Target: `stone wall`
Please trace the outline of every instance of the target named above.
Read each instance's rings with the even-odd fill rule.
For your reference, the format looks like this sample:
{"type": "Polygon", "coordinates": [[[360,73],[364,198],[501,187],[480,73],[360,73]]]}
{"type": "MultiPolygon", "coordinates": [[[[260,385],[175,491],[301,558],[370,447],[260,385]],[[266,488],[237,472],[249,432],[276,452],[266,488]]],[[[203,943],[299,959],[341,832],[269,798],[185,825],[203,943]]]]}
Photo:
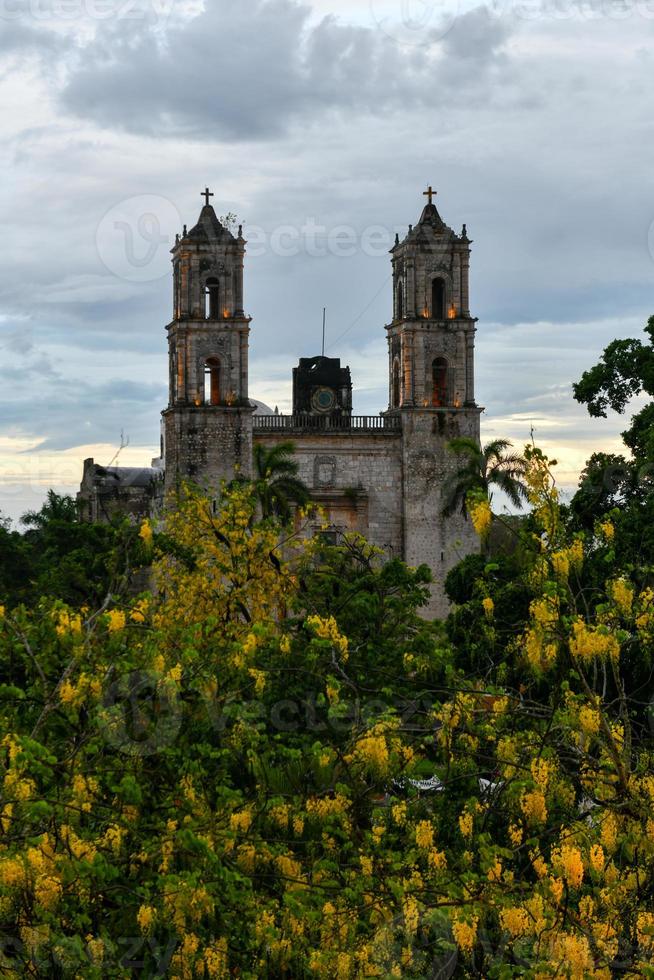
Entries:
{"type": "Polygon", "coordinates": [[[327,510],[334,527],[344,531],[357,531],[365,535],[370,542],[383,549],[389,557],[401,557],[403,550],[402,519],[402,459],[401,436],[400,431],[386,432],[347,431],[343,432],[255,432],[255,441],[270,448],[281,442],[292,441],[295,445],[300,477],[311,490],[313,498],[327,510]]]}
{"type": "Polygon", "coordinates": [[[434,581],[428,613],[439,618],[448,614],[449,604],[444,592],[445,579],[450,570],[467,555],[479,551],[479,541],[469,520],[459,513],[443,518],[444,490],[448,479],[456,470],[459,465],[455,456],[447,450],[447,442],[459,436],[467,436],[478,440],[480,410],[413,410],[402,411],[404,492],[403,496],[404,558],[411,567],[426,563],[433,571],[434,581]]]}
{"type": "Polygon", "coordinates": [[[252,420],[253,408],[203,407],[199,408],[178,406],[163,413],[165,437],[166,479],[166,494],[173,490],[180,479],[190,479],[209,489],[218,487],[222,480],[233,480],[236,465],[245,477],[251,476],[253,447],[252,434],[252,420]]]}

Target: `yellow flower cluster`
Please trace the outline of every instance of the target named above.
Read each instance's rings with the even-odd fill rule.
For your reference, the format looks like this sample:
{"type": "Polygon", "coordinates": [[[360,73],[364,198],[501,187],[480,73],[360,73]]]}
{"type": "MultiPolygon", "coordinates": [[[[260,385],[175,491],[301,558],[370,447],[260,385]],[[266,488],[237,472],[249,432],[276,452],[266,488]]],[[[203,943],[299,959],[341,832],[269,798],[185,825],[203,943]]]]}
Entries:
{"type": "Polygon", "coordinates": [[[85,812],[90,812],[92,808],[92,802],[98,790],[98,781],[93,777],[86,777],[81,774],[77,774],[73,777],[72,786],[72,792],[74,801],[85,812]]]}
{"type": "Polygon", "coordinates": [[[523,638],[525,658],[532,669],[538,673],[546,672],[553,667],[556,661],[558,650],[556,642],[546,640],[541,629],[530,628],[523,638]]]}
{"type": "Polygon", "coordinates": [[[511,824],[508,829],[509,840],[514,847],[518,847],[522,844],[524,835],[522,828],[516,824],[511,824]]]}
{"type": "Polygon", "coordinates": [[[487,536],[490,530],[492,523],[492,513],[488,500],[476,500],[468,504],[468,511],[476,533],[483,538],[487,536]]]}
{"type": "Polygon", "coordinates": [[[228,975],[227,941],[223,939],[215,943],[205,949],[203,954],[204,964],[207,974],[211,978],[222,978],[228,975]]]}
{"type": "Polygon", "coordinates": [[[594,627],[587,625],[580,617],[573,625],[573,632],[569,642],[572,655],[586,665],[590,664],[594,661],[611,659],[617,663],[620,656],[620,644],[617,638],[604,626],[594,627]]]}
{"type": "Polygon", "coordinates": [[[391,807],[391,815],[392,819],[398,826],[402,826],[405,824],[407,817],[407,803],[403,801],[395,804],[391,807]]]}
{"type": "Polygon", "coordinates": [[[539,789],[523,793],[520,803],[523,814],[528,823],[533,824],[541,824],[546,821],[548,813],[544,793],[539,789]]]}
{"type": "Polygon", "coordinates": [[[637,918],[636,927],[638,943],[644,952],[654,952],[654,912],[640,912],[637,918]]]}
{"type": "Polygon", "coordinates": [[[504,909],[500,912],[500,921],[502,928],[515,938],[528,934],[531,929],[530,917],[528,913],[524,908],[516,907],[504,909]]]}
{"type": "Polygon", "coordinates": [[[156,920],[157,914],[156,910],[154,907],[147,905],[141,905],[137,914],[137,922],[142,933],[149,933],[156,920]]]}
{"type": "Polygon", "coordinates": [[[321,820],[335,816],[347,818],[351,802],[341,794],[337,793],[332,797],[313,797],[308,799],[306,803],[306,809],[308,814],[321,820]]]}
{"type": "Polygon", "coordinates": [[[346,661],[349,654],[349,640],[341,634],[335,619],[332,617],[325,619],[318,616],[309,616],[306,621],[306,625],[318,638],[330,641],[340,654],[342,659],[346,661]]]}
{"type": "Polygon", "coordinates": [[[65,609],[58,609],[53,613],[55,620],[55,630],[57,635],[62,638],[68,635],[76,636],[80,636],[82,632],[82,622],[81,617],[78,613],[74,613],[69,610],[65,609]]]}
{"type": "Polygon", "coordinates": [[[615,526],[609,521],[599,524],[597,529],[600,535],[609,543],[613,542],[615,538],[615,526]]]}
{"type": "Polygon", "coordinates": [[[640,612],[636,619],[636,625],[639,630],[645,632],[654,630],[654,589],[648,588],[639,595],[639,602],[640,612]]]}
{"type": "Polygon", "coordinates": [[[608,588],[609,593],[621,615],[625,617],[631,616],[634,599],[634,587],[626,580],[622,578],[610,583],[608,588]]]}
{"type": "Polygon", "coordinates": [[[148,550],[152,548],[153,542],[153,531],[151,523],[149,520],[145,520],[142,524],[139,532],[139,536],[148,550]]]}
{"type": "Polygon", "coordinates": [[[483,599],[482,604],[486,618],[490,621],[494,618],[495,605],[493,600],[491,597],[487,597],[483,599]]]}
{"type": "Polygon", "coordinates": [[[470,923],[462,919],[455,919],[452,924],[452,930],[456,944],[463,953],[470,954],[473,950],[477,940],[478,917],[472,916],[470,923]]]}
{"type": "Polygon", "coordinates": [[[417,932],[420,917],[418,904],[415,898],[409,895],[405,899],[403,903],[403,908],[404,924],[407,935],[412,936],[417,932]]]}
{"type": "Polygon", "coordinates": [[[459,816],[459,826],[462,836],[467,839],[471,838],[472,836],[474,824],[474,819],[472,813],[466,811],[459,816]]]}
{"type": "Polygon", "coordinates": [[[600,714],[597,708],[587,704],[580,708],[578,717],[580,730],[588,735],[592,736],[597,735],[600,729],[601,721],[600,714]]]}
{"type": "Polygon", "coordinates": [[[357,741],[353,754],[354,758],[375,773],[382,775],[388,772],[390,760],[386,736],[382,734],[376,734],[372,732],[357,741]]]}
{"type": "Polygon", "coordinates": [[[90,697],[96,700],[102,695],[102,681],[97,678],[92,678],[83,671],[80,675],[76,684],[72,683],[68,678],[64,679],[60,684],[58,692],[61,703],[74,708],[78,707],[90,697]]]}
{"type": "Polygon", "coordinates": [[[126,615],[124,611],[120,610],[111,610],[106,615],[108,632],[113,633],[120,632],[126,628],[126,615]]]}
{"type": "Polygon", "coordinates": [[[532,777],[534,781],[541,790],[546,793],[552,776],[555,770],[554,764],[549,760],[542,758],[532,760],[530,767],[532,777]]]}
{"type": "Polygon", "coordinates": [[[422,820],[416,825],[415,832],[415,838],[417,846],[422,849],[428,849],[433,847],[434,841],[434,828],[431,822],[427,820],[422,820]]]}
{"type": "Polygon", "coordinates": [[[17,857],[5,857],[0,859],[0,880],[3,886],[13,888],[21,887],[25,884],[26,878],[26,871],[25,866],[21,858],[17,857]]]}
{"type": "Polygon", "coordinates": [[[593,954],[587,936],[561,932],[554,935],[552,945],[550,966],[556,970],[558,975],[567,977],[571,980],[584,980],[589,976],[598,976],[595,966],[593,954]]]}
{"type": "Polygon", "coordinates": [[[147,599],[143,599],[136,603],[130,614],[131,621],[138,624],[142,624],[146,622],[146,617],[149,610],[149,603],[147,599]]]}
{"type": "Polygon", "coordinates": [[[491,882],[497,883],[501,880],[503,869],[502,860],[496,857],[494,864],[489,869],[487,873],[487,879],[491,882]]]}
{"type": "Polygon", "coordinates": [[[605,865],[605,858],[604,851],[601,845],[595,844],[590,847],[589,856],[589,862],[592,869],[596,874],[600,874],[604,871],[605,865]]]}
{"type": "Polygon", "coordinates": [[[249,831],[253,821],[253,812],[249,809],[244,810],[232,813],[230,817],[230,827],[232,831],[245,834],[249,831]]]}
{"type": "Polygon", "coordinates": [[[583,882],[584,872],[584,866],[581,851],[573,845],[566,844],[552,851],[552,862],[555,868],[562,876],[571,888],[579,888],[583,882]]]}
{"type": "Polygon", "coordinates": [[[555,629],[558,623],[560,610],[558,597],[544,597],[532,602],[530,608],[530,614],[535,623],[545,630],[550,630],[555,629]]]}

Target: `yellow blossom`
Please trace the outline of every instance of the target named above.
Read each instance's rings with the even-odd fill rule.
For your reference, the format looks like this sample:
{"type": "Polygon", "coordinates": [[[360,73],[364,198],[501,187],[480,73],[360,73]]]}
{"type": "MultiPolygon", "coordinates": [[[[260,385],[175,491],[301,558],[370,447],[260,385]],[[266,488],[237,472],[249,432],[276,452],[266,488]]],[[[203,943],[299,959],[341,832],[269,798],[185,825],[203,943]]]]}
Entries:
{"type": "Polygon", "coordinates": [[[249,830],[253,820],[253,812],[249,809],[244,810],[232,813],[230,820],[230,826],[233,831],[246,834],[249,830]]]}
{"type": "Polygon", "coordinates": [[[309,616],[306,621],[306,625],[320,639],[330,640],[335,648],[341,655],[342,660],[346,662],[348,658],[349,646],[348,639],[341,634],[335,619],[331,617],[324,619],[318,616],[309,616]]]}
{"type": "Polygon", "coordinates": [[[514,847],[518,847],[522,844],[523,838],[523,831],[520,826],[515,824],[510,824],[508,831],[508,835],[511,842],[514,847]]]}
{"type": "Polygon", "coordinates": [[[145,520],[142,524],[139,532],[139,536],[142,540],[147,549],[151,549],[153,542],[153,530],[149,520],[145,520]]]}
{"type": "Polygon", "coordinates": [[[500,922],[503,929],[508,932],[513,937],[523,936],[529,932],[531,924],[529,915],[524,908],[507,908],[500,911],[500,922]]]}
{"type": "Polygon", "coordinates": [[[402,826],[405,824],[407,816],[407,804],[404,802],[400,802],[391,806],[391,815],[392,819],[397,825],[402,826]]]}
{"type": "Polygon", "coordinates": [[[605,857],[603,849],[601,845],[596,844],[591,846],[589,854],[589,861],[592,869],[598,874],[603,872],[605,865],[605,857]]]}
{"type": "Polygon", "coordinates": [[[599,711],[590,705],[583,705],[579,711],[579,724],[581,731],[588,735],[595,735],[599,732],[601,721],[599,711]]]}
{"type": "Polygon", "coordinates": [[[107,613],[107,624],[109,633],[119,632],[125,629],[126,623],[126,616],[124,611],[120,610],[112,610],[107,613]]]}
{"type": "Polygon", "coordinates": [[[573,845],[565,844],[552,852],[552,861],[555,867],[563,877],[571,888],[579,888],[582,883],[584,875],[584,866],[581,853],[579,849],[573,845]]]}
{"type": "Polygon", "coordinates": [[[495,607],[494,601],[491,597],[487,597],[483,599],[482,604],[484,611],[486,617],[489,621],[493,619],[495,607]]]}
{"type": "Polygon", "coordinates": [[[609,521],[603,522],[605,523],[600,523],[598,527],[600,534],[604,537],[607,542],[612,542],[615,537],[615,526],[609,521]]]}
{"type": "Polygon", "coordinates": [[[373,863],[372,858],[367,856],[361,855],[359,859],[361,867],[363,874],[367,877],[371,877],[373,873],[373,863]]]}
{"type": "Polygon", "coordinates": [[[618,838],[618,826],[616,816],[612,813],[608,813],[602,821],[600,834],[602,843],[606,849],[611,853],[615,850],[618,838]]]}
{"type": "Polygon", "coordinates": [[[415,834],[415,838],[417,846],[423,849],[428,849],[432,847],[434,842],[434,828],[430,821],[426,820],[422,820],[416,825],[415,834]]]}
{"type": "Polygon", "coordinates": [[[137,922],[140,928],[143,933],[148,933],[151,929],[157,917],[156,909],[154,907],[147,905],[141,905],[137,914],[137,922]]]}
{"type": "Polygon", "coordinates": [[[174,683],[178,683],[182,680],[183,670],[182,665],[178,663],[168,671],[165,676],[166,679],[174,683]]]}
{"type": "Polygon", "coordinates": [[[481,538],[486,537],[490,530],[492,522],[492,513],[488,500],[477,500],[468,504],[468,510],[475,531],[481,538]]]}
{"type": "Polygon", "coordinates": [[[473,831],[474,819],[472,814],[468,812],[464,812],[459,817],[459,826],[461,834],[465,838],[471,838],[473,831]]]}
{"type": "Polygon", "coordinates": [[[570,569],[570,558],[567,549],[553,553],[551,559],[554,572],[557,578],[563,581],[568,580],[570,569]]]}
{"type": "Polygon", "coordinates": [[[625,617],[629,617],[631,615],[634,599],[634,588],[626,579],[617,579],[609,584],[609,592],[620,613],[625,617]]]}
{"type": "Polygon", "coordinates": [[[533,824],[543,824],[547,818],[547,808],[544,793],[539,789],[523,793],[521,800],[521,809],[528,823],[533,824]]]}
{"type": "Polygon", "coordinates": [[[492,882],[498,882],[501,880],[502,872],[503,868],[501,859],[496,858],[494,863],[492,867],[488,870],[487,875],[487,879],[492,882]]]}
{"type": "Polygon", "coordinates": [[[455,919],[452,925],[452,929],[455,941],[462,952],[469,954],[473,951],[477,939],[478,917],[472,917],[470,922],[460,919],[455,919]]]}
{"type": "Polygon", "coordinates": [[[445,853],[434,848],[432,848],[427,855],[430,868],[434,871],[441,871],[447,869],[447,861],[445,853]]]}
{"type": "Polygon", "coordinates": [[[590,664],[595,660],[605,660],[609,658],[617,662],[620,656],[620,644],[617,638],[608,631],[606,627],[590,627],[582,619],[578,619],[573,625],[573,634],[570,640],[570,650],[573,656],[579,659],[585,664],[590,664]]]}
{"type": "Polygon", "coordinates": [[[418,903],[414,897],[408,895],[403,902],[403,912],[405,929],[408,935],[414,935],[417,931],[419,923],[419,914],[418,903]]]}

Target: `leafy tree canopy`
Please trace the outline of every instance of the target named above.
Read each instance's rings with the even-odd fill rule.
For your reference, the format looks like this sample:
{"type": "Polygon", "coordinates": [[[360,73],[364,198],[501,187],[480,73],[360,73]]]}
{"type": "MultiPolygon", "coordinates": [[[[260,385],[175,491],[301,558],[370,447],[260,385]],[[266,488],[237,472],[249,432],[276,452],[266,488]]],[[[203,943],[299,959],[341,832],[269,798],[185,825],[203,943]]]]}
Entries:
{"type": "Polygon", "coordinates": [[[136,600],[111,602],[81,611],[52,598],[31,609],[0,609],[0,716],[3,735],[0,864],[0,972],[37,977],[325,977],[568,977],[654,977],[654,826],[654,744],[648,721],[649,686],[627,693],[634,663],[649,664],[654,650],[654,592],[614,562],[615,524],[601,520],[590,532],[568,532],[546,458],[532,450],[525,475],[533,514],[515,570],[525,597],[511,630],[498,621],[493,589],[508,586],[509,575],[487,563],[481,571],[474,634],[449,645],[439,627],[419,624],[416,614],[426,582],[424,571],[382,562],[356,538],[336,552],[269,518],[258,522],[256,486],[226,489],[217,510],[191,489],[165,527],[176,548],[161,553],[150,523],[139,531],[144,550],[155,550],[156,592],[136,600]],[[489,665],[483,673],[469,669],[471,640],[489,665]],[[584,575],[608,558],[589,593],[584,575]]]}

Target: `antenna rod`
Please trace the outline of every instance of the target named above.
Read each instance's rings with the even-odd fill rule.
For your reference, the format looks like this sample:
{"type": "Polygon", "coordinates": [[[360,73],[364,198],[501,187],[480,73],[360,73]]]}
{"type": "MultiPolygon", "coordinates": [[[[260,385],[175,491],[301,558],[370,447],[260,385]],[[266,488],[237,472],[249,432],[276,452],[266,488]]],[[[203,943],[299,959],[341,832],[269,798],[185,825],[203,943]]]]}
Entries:
{"type": "Polygon", "coordinates": [[[322,344],[322,356],[325,357],[325,340],[326,318],[326,307],[323,310],[323,321],[322,344]]]}

